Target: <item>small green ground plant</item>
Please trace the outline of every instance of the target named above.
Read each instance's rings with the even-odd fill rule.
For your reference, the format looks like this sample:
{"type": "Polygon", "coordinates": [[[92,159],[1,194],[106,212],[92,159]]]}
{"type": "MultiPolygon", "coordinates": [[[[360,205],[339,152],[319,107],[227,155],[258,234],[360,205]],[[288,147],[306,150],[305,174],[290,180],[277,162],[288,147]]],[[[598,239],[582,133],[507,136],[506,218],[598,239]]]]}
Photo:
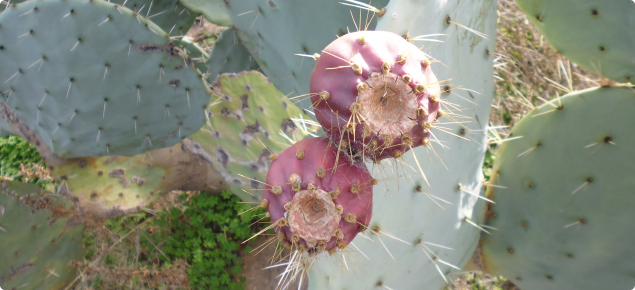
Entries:
{"type": "Polygon", "coordinates": [[[21,138],[16,136],[7,136],[5,137],[0,137],[0,158],[1,170],[0,175],[6,177],[17,177],[21,170],[21,165],[36,163],[37,164],[43,164],[40,156],[35,147],[28,142],[21,138]]]}
{"type": "Polygon", "coordinates": [[[34,183],[45,189],[54,191],[55,187],[52,182],[52,178],[35,147],[23,139],[17,136],[0,137],[0,180],[13,180],[34,183]]]}
{"type": "Polygon", "coordinates": [[[187,192],[173,195],[158,203],[158,207],[164,208],[147,209],[137,214],[106,220],[102,224],[89,228],[84,235],[84,244],[87,249],[86,262],[76,263],[78,270],[86,275],[84,286],[75,289],[227,289],[233,290],[243,289],[245,279],[241,276],[242,270],[241,255],[250,252],[250,246],[240,244],[250,237],[256,229],[252,223],[255,217],[265,213],[261,210],[247,211],[251,207],[240,202],[239,198],[227,190],[220,195],[187,192]]]}
{"type": "MultiPolygon", "coordinates": [[[[183,209],[173,208],[157,219],[156,224],[171,231],[163,250],[168,257],[181,258],[186,260],[191,267],[188,271],[188,277],[190,286],[197,289],[243,289],[245,278],[240,276],[242,271],[240,253],[243,251],[250,252],[250,246],[242,247],[241,243],[252,235],[251,221],[255,216],[264,214],[264,210],[247,211],[250,207],[240,203],[240,199],[228,191],[223,191],[221,195],[212,195],[204,193],[193,195],[183,204],[183,209]]],[[[187,195],[181,195],[180,199],[186,199],[187,195]]]]}

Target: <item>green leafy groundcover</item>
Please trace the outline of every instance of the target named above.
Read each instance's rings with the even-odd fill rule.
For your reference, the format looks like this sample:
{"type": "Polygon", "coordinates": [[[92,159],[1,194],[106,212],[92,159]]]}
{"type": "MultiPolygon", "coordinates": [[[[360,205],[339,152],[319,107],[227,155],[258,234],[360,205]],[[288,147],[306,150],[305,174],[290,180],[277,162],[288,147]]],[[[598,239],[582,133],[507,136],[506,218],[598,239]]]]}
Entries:
{"type": "MultiPolygon", "coordinates": [[[[241,243],[252,235],[252,229],[250,225],[254,216],[263,214],[264,210],[257,210],[238,215],[250,207],[240,203],[240,199],[228,191],[224,191],[221,195],[214,195],[203,193],[191,196],[190,200],[185,202],[185,210],[173,208],[156,221],[159,226],[171,228],[172,232],[163,248],[163,252],[170,258],[185,258],[191,267],[188,271],[189,284],[194,289],[243,289],[245,278],[240,275],[242,271],[239,253],[243,250],[249,252],[249,246],[241,250],[241,243]]],[[[180,197],[185,200],[186,195],[180,197]]]]}
{"type": "Polygon", "coordinates": [[[20,137],[14,136],[0,137],[0,175],[11,177],[16,176],[21,170],[20,164],[39,163],[43,162],[35,147],[20,137]]]}

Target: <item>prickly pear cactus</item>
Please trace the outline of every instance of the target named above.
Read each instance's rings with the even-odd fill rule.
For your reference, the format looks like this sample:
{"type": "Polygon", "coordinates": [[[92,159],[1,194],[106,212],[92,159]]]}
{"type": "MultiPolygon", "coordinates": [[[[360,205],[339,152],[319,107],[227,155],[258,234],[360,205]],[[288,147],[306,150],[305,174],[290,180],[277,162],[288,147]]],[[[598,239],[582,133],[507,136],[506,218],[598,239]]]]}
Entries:
{"type": "Polygon", "coordinates": [[[109,217],[134,212],[140,207],[148,207],[162,196],[173,190],[187,190],[217,192],[227,187],[226,183],[212,165],[193,153],[194,149],[190,140],[186,139],[180,143],[168,148],[158,149],[130,157],[117,156],[90,157],[67,160],[63,165],[55,166],[52,171],[52,175],[60,187],[60,193],[68,196],[77,201],[80,209],[90,211],[93,215],[109,217]]]}
{"type": "Polygon", "coordinates": [[[6,10],[0,16],[0,91],[4,102],[54,153],[63,158],[117,154],[130,156],[154,149],[169,147],[198,130],[204,123],[204,108],[210,101],[209,90],[201,75],[192,69],[190,58],[176,47],[165,32],[144,17],[124,7],[103,1],[57,0],[23,2],[6,10]]]}
{"type": "Polygon", "coordinates": [[[0,118],[0,137],[12,135],[13,133],[13,131],[8,122],[6,121],[2,118],[0,118]]]}
{"type": "Polygon", "coordinates": [[[512,131],[513,136],[522,138],[504,143],[498,151],[492,177],[495,184],[501,187],[488,187],[488,196],[497,202],[489,211],[488,224],[500,230],[489,235],[483,235],[481,243],[484,266],[490,273],[507,277],[521,289],[631,289],[635,283],[635,250],[632,245],[634,196],[630,193],[635,184],[631,176],[635,169],[635,139],[631,129],[635,123],[635,117],[631,113],[635,108],[635,95],[630,88],[596,88],[572,93],[560,99],[556,99],[532,111],[517,124],[512,131]]]}
{"type": "Polygon", "coordinates": [[[529,19],[551,44],[555,48],[569,59],[587,70],[619,82],[631,82],[635,74],[635,64],[632,60],[633,56],[632,48],[635,43],[635,4],[631,1],[621,1],[539,0],[515,0],[529,19]]]}
{"type": "Polygon", "coordinates": [[[201,14],[210,22],[220,26],[231,26],[232,24],[231,20],[227,12],[226,6],[226,2],[223,0],[180,0],[179,3],[182,4],[190,10],[191,10],[190,14],[191,13],[201,14]]]}
{"type": "MultiPolygon", "coordinates": [[[[373,30],[377,17],[370,21],[366,16],[366,11],[358,16],[358,9],[342,5],[335,1],[289,0],[273,0],[269,1],[249,0],[228,0],[228,11],[234,26],[245,45],[259,63],[262,70],[281,92],[295,96],[309,93],[309,78],[316,60],[294,55],[299,54],[311,55],[318,53],[338,36],[351,31],[356,31],[361,26],[373,30]],[[351,16],[351,11],[355,11],[355,22],[351,16]]],[[[311,108],[311,103],[309,99],[305,99],[297,105],[305,110],[311,108]]],[[[388,0],[381,0],[372,3],[380,8],[386,5],[388,0]]]]}
{"type": "Polygon", "coordinates": [[[182,1],[176,0],[111,0],[110,2],[127,7],[128,8],[143,17],[149,19],[167,33],[174,36],[182,36],[186,34],[195,21],[198,13],[189,10],[183,5],[182,1]]]}
{"type": "Polygon", "coordinates": [[[431,147],[419,147],[404,155],[403,161],[413,167],[419,162],[429,181],[430,187],[418,172],[410,170],[409,166],[397,176],[384,181],[381,176],[386,175],[387,165],[374,166],[373,176],[382,181],[375,189],[373,216],[370,225],[371,232],[366,235],[374,241],[358,237],[352,242],[357,246],[344,256],[348,264],[341,262],[342,256],[317,260],[310,273],[310,289],[369,289],[385,287],[393,289],[417,289],[425,285],[425,289],[440,289],[452,279],[451,274],[458,270],[446,264],[462,267],[469,259],[477,245],[481,231],[477,226],[485,230],[481,225],[484,219],[485,203],[476,196],[480,193],[482,180],[481,166],[485,151],[486,139],[485,133],[493,92],[493,53],[495,46],[496,1],[491,0],[475,1],[391,1],[386,8],[386,13],[379,21],[376,29],[390,31],[406,37],[431,57],[433,70],[439,80],[452,79],[442,84],[441,109],[452,111],[451,103],[460,105],[461,111],[456,113],[470,118],[466,120],[456,116],[443,124],[444,130],[470,140],[468,141],[432,128],[431,147]],[[423,39],[441,39],[443,43],[419,41],[423,39]],[[484,34],[487,38],[467,30],[463,26],[484,34]],[[470,121],[462,126],[454,122],[470,121]],[[410,244],[406,244],[390,237],[396,237],[410,244]],[[405,181],[411,177],[415,184],[405,181]],[[434,37],[429,34],[446,34],[434,37]],[[450,248],[437,247],[428,243],[450,248]]]}
{"type": "Polygon", "coordinates": [[[208,122],[199,132],[189,137],[192,142],[194,153],[200,156],[220,172],[232,191],[244,200],[254,200],[262,194],[262,182],[265,178],[272,158],[286,148],[310,134],[313,126],[299,120],[308,120],[307,116],[279,91],[259,72],[252,71],[235,74],[226,74],[221,76],[216,84],[215,99],[207,112],[208,122]]]}
{"type": "Polygon", "coordinates": [[[244,45],[234,29],[227,29],[221,33],[220,37],[214,45],[210,54],[207,73],[209,82],[212,82],[216,80],[218,76],[224,73],[228,73],[254,70],[258,70],[259,66],[254,57],[252,56],[244,45]]]}
{"type": "Polygon", "coordinates": [[[70,261],[83,259],[84,251],[82,244],[82,226],[74,226],[70,219],[70,202],[63,197],[44,190],[33,184],[25,184],[18,182],[0,181],[0,246],[2,250],[0,254],[0,285],[5,289],[63,289],[78,276],[74,268],[69,265],[70,261]]]}

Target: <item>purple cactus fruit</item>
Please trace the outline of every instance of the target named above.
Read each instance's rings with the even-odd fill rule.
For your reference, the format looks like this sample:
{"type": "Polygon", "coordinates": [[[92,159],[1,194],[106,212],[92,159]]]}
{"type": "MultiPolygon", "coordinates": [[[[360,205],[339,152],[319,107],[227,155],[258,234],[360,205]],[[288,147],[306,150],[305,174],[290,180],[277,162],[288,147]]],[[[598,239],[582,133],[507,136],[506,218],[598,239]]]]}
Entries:
{"type": "Polygon", "coordinates": [[[360,31],[342,36],[327,46],[319,57],[311,76],[310,83],[311,98],[317,119],[336,146],[354,160],[368,158],[375,161],[390,157],[399,158],[409,149],[422,145],[427,146],[430,128],[435,120],[441,116],[440,107],[440,86],[430,67],[430,61],[426,54],[397,34],[381,31],[360,31]]]}
{"type": "Polygon", "coordinates": [[[284,150],[272,163],[268,172],[263,197],[267,204],[266,208],[275,224],[275,229],[279,239],[287,246],[295,246],[298,250],[319,253],[326,251],[333,254],[337,248],[342,249],[361,231],[365,230],[370,222],[372,211],[372,186],[376,183],[363,163],[354,165],[341,158],[334,171],[337,153],[326,138],[316,137],[303,140],[284,150]]]}

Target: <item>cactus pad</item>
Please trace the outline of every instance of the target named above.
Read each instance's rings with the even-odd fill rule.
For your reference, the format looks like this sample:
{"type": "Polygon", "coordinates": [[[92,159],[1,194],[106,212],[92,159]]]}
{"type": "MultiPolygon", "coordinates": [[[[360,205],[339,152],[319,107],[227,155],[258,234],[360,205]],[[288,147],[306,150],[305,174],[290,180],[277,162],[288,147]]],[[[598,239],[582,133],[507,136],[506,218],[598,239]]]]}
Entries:
{"type": "Polygon", "coordinates": [[[633,47],[635,43],[635,4],[631,1],[549,0],[515,0],[527,17],[545,37],[553,47],[569,59],[587,70],[619,82],[631,82],[635,75],[635,64],[633,60],[633,47]]]}
{"type": "Polygon", "coordinates": [[[73,226],[69,219],[71,203],[61,196],[47,192],[33,184],[24,184],[19,182],[1,181],[0,186],[0,253],[0,285],[5,289],[63,289],[78,276],[74,268],[68,264],[73,260],[78,260],[84,258],[84,250],[82,244],[82,226],[73,226]]]}
{"type": "Polygon", "coordinates": [[[0,137],[12,135],[13,133],[13,131],[11,127],[7,121],[2,118],[0,118],[0,137]]]}
{"type": "Polygon", "coordinates": [[[488,195],[497,202],[489,211],[488,225],[500,229],[489,236],[483,236],[481,242],[482,252],[485,268],[494,275],[504,275],[521,289],[631,289],[635,283],[635,249],[632,242],[635,197],[632,193],[635,183],[631,176],[635,169],[635,137],[632,133],[635,117],[631,112],[635,109],[635,95],[630,88],[596,88],[572,93],[532,111],[513,127],[512,136],[522,138],[504,143],[498,151],[492,174],[494,183],[506,188],[488,188],[488,195]]]}
{"type": "Polygon", "coordinates": [[[116,4],[123,5],[136,13],[149,19],[167,33],[174,36],[178,36],[185,35],[193,24],[194,23],[198,13],[189,10],[183,5],[183,1],[175,0],[111,0],[110,2],[116,4]]]}
{"type": "Polygon", "coordinates": [[[162,196],[173,190],[186,190],[216,192],[226,188],[226,184],[212,165],[193,153],[191,141],[187,139],[169,148],[158,149],[130,157],[118,156],[88,157],[68,160],[62,165],[54,167],[52,173],[54,178],[61,188],[60,192],[77,200],[79,207],[92,213],[97,216],[116,216],[136,211],[140,207],[148,207],[162,196]]]}
{"type": "Polygon", "coordinates": [[[310,133],[305,124],[293,119],[307,119],[309,118],[280,92],[259,72],[252,71],[238,74],[222,74],[215,85],[215,99],[208,112],[208,124],[197,133],[189,137],[198,155],[213,164],[214,168],[220,172],[232,191],[244,200],[258,199],[243,191],[248,190],[252,195],[260,196],[262,192],[261,188],[270,164],[272,155],[277,154],[295,142],[301,140],[310,133]]]}
{"type": "Polygon", "coordinates": [[[154,149],[169,147],[198,130],[204,123],[204,108],[210,101],[209,90],[201,75],[192,69],[191,60],[169,40],[168,35],[152,22],[124,7],[99,0],[91,1],[69,0],[26,1],[0,13],[0,90],[3,99],[20,120],[30,127],[53,152],[63,158],[114,154],[130,156],[154,149]]]}
{"type": "Polygon", "coordinates": [[[210,54],[207,73],[209,81],[212,82],[217,79],[218,76],[224,73],[241,72],[241,71],[258,70],[259,66],[254,57],[250,55],[246,47],[242,44],[242,40],[238,37],[236,29],[227,29],[221,33],[220,37],[214,45],[210,54]]]}

